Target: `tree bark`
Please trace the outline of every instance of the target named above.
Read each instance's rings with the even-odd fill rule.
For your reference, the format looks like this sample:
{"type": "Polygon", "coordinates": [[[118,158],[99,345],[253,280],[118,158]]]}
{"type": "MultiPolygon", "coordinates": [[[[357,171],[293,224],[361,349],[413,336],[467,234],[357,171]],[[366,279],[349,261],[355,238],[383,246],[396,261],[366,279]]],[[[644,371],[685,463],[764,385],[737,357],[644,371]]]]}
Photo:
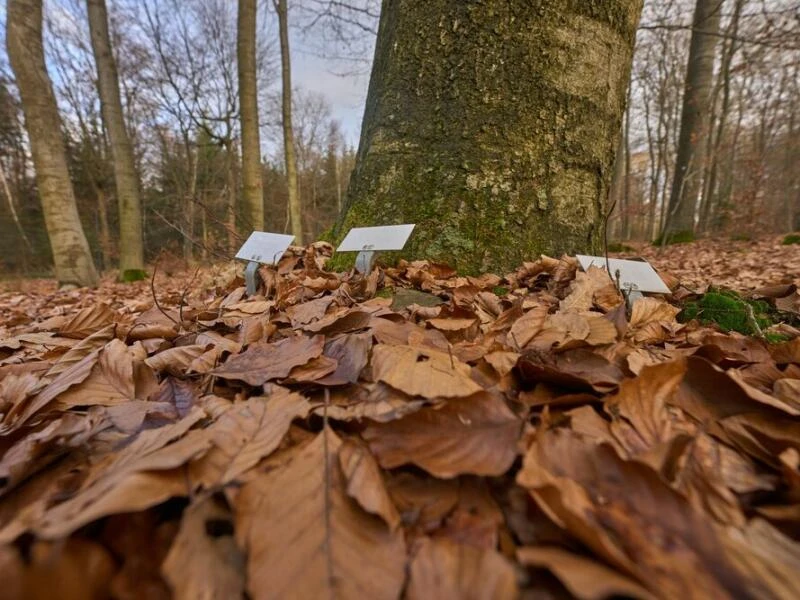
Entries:
{"type": "Polygon", "coordinates": [[[350,227],[413,222],[418,223],[407,252],[418,257],[446,260],[464,272],[507,269],[544,253],[598,252],[602,246],[602,225],[631,66],[635,32],[642,6],[641,0],[609,0],[601,2],[506,0],[475,2],[384,0],[356,164],[336,234],[341,237],[350,227]]]}
{"type": "Polygon", "coordinates": [[[79,217],[68,169],[59,113],[51,83],[46,70],[42,34],[42,0],[7,0],[6,38],[9,60],[20,92],[36,175],[37,186],[41,200],[57,278],[62,285],[92,286],[97,284],[98,276],[79,217]]]}
{"type": "Polygon", "coordinates": [[[304,241],[304,234],[302,218],[302,208],[298,190],[297,165],[294,144],[294,136],[292,120],[292,94],[291,75],[290,52],[288,30],[288,11],[287,0],[275,0],[274,4],[279,18],[279,31],[281,55],[282,89],[282,125],[284,141],[284,153],[288,192],[288,202],[291,224],[291,232],[295,237],[295,243],[302,245],[304,241]]]}
{"type": "Polygon", "coordinates": [[[96,65],[102,116],[109,139],[119,212],[119,268],[121,281],[133,281],[145,278],[141,202],[133,149],[124,120],[117,70],[110,40],[107,9],[105,0],[87,0],[87,8],[91,42],[96,65]]]}
{"type": "Polygon", "coordinates": [[[663,241],[692,239],[695,231],[695,214],[699,193],[701,189],[703,167],[701,163],[708,133],[715,53],[719,31],[723,0],[697,0],[695,9],[684,92],[676,163],[667,218],[663,233],[663,241]]]}
{"type": "Polygon", "coordinates": [[[5,175],[5,170],[0,160],[0,182],[7,200],[8,205],[11,216],[17,230],[28,252],[32,254],[33,252],[33,248],[23,227],[20,220],[15,206],[13,197],[5,175]]]}
{"type": "Polygon", "coordinates": [[[250,227],[256,230],[262,230],[264,226],[264,209],[261,167],[261,158],[257,93],[256,56],[256,34],[257,0],[238,0],[237,43],[238,73],[242,144],[242,173],[244,212],[250,227]]]}

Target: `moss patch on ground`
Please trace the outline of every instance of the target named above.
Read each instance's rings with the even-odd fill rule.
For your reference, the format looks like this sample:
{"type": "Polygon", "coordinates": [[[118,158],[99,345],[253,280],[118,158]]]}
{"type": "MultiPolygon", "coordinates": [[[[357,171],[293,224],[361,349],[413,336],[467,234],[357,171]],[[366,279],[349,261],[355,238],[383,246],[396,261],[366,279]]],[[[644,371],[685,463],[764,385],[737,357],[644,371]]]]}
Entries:
{"type": "Polygon", "coordinates": [[[695,241],[696,238],[694,232],[690,231],[680,231],[668,233],[664,237],[664,233],[653,241],[653,245],[658,246],[669,245],[683,243],[689,243],[695,241]]]}
{"type": "Polygon", "coordinates": [[[787,235],[783,238],[781,245],[791,245],[800,244],[800,233],[795,233],[787,235]]]}
{"type": "Polygon", "coordinates": [[[147,279],[148,275],[144,270],[136,269],[131,269],[123,272],[120,276],[120,280],[125,283],[129,283],[147,279]]]}
{"type": "Polygon", "coordinates": [[[725,332],[735,331],[747,335],[755,335],[759,334],[758,328],[764,329],[774,324],[773,316],[775,311],[767,302],[760,300],[748,300],[731,291],[712,289],[697,300],[693,300],[686,303],[683,310],[679,315],[679,320],[685,322],[694,319],[705,325],[712,324],[718,325],[725,332]]]}

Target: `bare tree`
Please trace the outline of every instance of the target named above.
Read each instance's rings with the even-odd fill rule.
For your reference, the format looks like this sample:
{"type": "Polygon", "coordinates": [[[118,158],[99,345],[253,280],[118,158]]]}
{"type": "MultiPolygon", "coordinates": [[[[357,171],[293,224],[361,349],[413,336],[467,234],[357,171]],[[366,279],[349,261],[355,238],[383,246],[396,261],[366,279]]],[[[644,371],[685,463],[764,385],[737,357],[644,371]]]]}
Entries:
{"type": "Polygon", "coordinates": [[[107,10],[105,0],[87,0],[88,19],[92,45],[97,71],[98,87],[104,123],[108,133],[119,209],[119,264],[120,278],[124,281],[135,281],[145,278],[141,202],[133,149],[124,120],[117,70],[110,39],[107,10]]]}
{"type": "Polygon", "coordinates": [[[256,46],[257,0],[239,0],[237,23],[237,49],[241,127],[243,201],[250,227],[260,231],[264,225],[264,204],[262,184],[257,85],[256,46]]]}
{"type": "Polygon", "coordinates": [[[53,255],[57,280],[63,284],[96,285],[98,277],[77,210],[74,193],[68,171],[65,148],[61,133],[61,121],[51,83],[46,70],[42,35],[43,13],[41,0],[9,0],[7,5],[6,36],[8,55],[20,91],[42,205],[53,255]]]}
{"type": "Polygon", "coordinates": [[[288,189],[288,202],[292,233],[295,237],[296,244],[304,244],[304,233],[302,219],[302,207],[298,192],[297,169],[294,135],[292,123],[292,93],[290,53],[288,27],[288,11],[287,0],[273,0],[276,11],[278,15],[281,58],[282,88],[282,124],[284,143],[284,151],[285,165],[288,189]]]}
{"type": "Polygon", "coordinates": [[[701,163],[708,133],[715,53],[719,32],[723,0],[697,0],[695,11],[685,84],[678,151],[669,204],[669,213],[662,239],[690,239],[694,236],[696,207],[701,188],[703,167],[701,163]]]}

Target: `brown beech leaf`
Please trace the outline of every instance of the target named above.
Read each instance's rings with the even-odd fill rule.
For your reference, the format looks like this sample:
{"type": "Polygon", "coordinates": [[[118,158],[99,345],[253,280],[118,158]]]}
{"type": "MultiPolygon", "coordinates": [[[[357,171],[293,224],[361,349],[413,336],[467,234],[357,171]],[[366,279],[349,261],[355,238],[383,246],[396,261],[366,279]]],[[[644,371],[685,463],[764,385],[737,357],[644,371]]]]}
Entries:
{"type": "Polygon", "coordinates": [[[439,600],[481,599],[512,600],[517,598],[518,593],[516,578],[513,566],[500,554],[494,550],[482,550],[469,546],[457,544],[447,539],[434,539],[424,538],[417,541],[411,562],[407,596],[410,600],[421,600],[431,598],[439,600]]]}
{"type": "Polygon", "coordinates": [[[46,373],[45,377],[50,378],[54,378],[69,368],[82,360],[87,356],[96,350],[103,347],[114,338],[114,331],[117,324],[110,324],[87,337],[71,348],[62,356],[58,360],[46,373]]]}
{"type": "Polygon", "coordinates": [[[677,391],[686,372],[686,364],[682,361],[674,361],[649,367],[645,367],[637,378],[623,381],[617,394],[606,399],[606,411],[614,417],[610,427],[615,437],[632,457],[647,453],[660,444],[666,443],[679,433],[690,431],[694,433],[694,428],[685,421],[681,424],[679,415],[670,414],[668,405],[677,391]]]}
{"type": "Polygon", "coordinates": [[[373,349],[371,365],[373,377],[377,381],[382,381],[412,396],[420,396],[431,399],[438,398],[466,397],[483,389],[470,378],[470,368],[453,356],[427,348],[378,344],[373,349]]]}
{"type": "Polygon", "coordinates": [[[197,409],[177,423],[141,432],[133,442],[118,452],[109,455],[97,464],[84,482],[80,490],[64,501],[49,508],[43,517],[25,525],[43,539],[58,539],[99,518],[112,514],[142,510],[174,496],[189,494],[186,474],[179,467],[208,450],[211,445],[210,436],[204,431],[186,432],[205,415],[201,410],[197,409]]]}
{"type": "Polygon", "coordinates": [[[93,368],[89,377],[82,382],[61,394],[57,398],[57,405],[62,408],[77,406],[99,405],[108,406],[127,402],[136,399],[135,386],[133,375],[133,359],[128,346],[119,340],[114,339],[101,350],[97,364],[93,368]]]}
{"type": "Polygon", "coordinates": [[[540,547],[522,547],[517,550],[517,558],[524,565],[548,569],[557,577],[572,594],[581,600],[603,600],[620,596],[644,599],[653,599],[657,597],[631,578],[589,558],[575,554],[556,547],[538,546],[540,547]]]}
{"type": "Polygon", "coordinates": [[[93,427],[96,423],[95,419],[82,418],[70,413],[65,413],[61,418],[52,421],[43,428],[29,434],[7,448],[0,459],[0,494],[4,494],[15,487],[26,478],[59,457],[60,453],[68,448],[78,446],[83,443],[91,436],[93,427]]]}
{"type": "Polygon", "coordinates": [[[356,383],[369,360],[369,353],[372,346],[372,336],[370,332],[354,334],[346,334],[327,342],[324,351],[324,356],[336,360],[336,368],[334,372],[318,381],[320,385],[343,385],[356,383]]]}
{"type": "Polygon", "coordinates": [[[318,382],[335,372],[338,364],[335,359],[323,355],[313,359],[307,363],[293,368],[288,377],[280,382],[283,384],[318,382]]]}
{"type": "Polygon", "coordinates": [[[424,533],[429,533],[441,527],[445,519],[457,505],[459,500],[459,489],[461,481],[458,479],[442,480],[422,474],[417,475],[407,472],[400,472],[392,474],[387,474],[387,488],[393,502],[400,514],[404,526],[417,528],[424,533]]]}
{"type": "Polygon", "coordinates": [[[500,376],[506,376],[516,366],[521,354],[514,352],[500,351],[496,351],[487,354],[483,357],[500,376]]]}
{"type": "Polygon", "coordinates": [[[527,454],[517,480],[523,486],[529,488],[538,505],[554,520],[611,565],[632,575],[652,593],[671,598],[723,598],[736,597],[743,584],[742,574],[732,564],[724,560],[722,546],[711,524],[690,506],[687,500],[669,487],[653,469],[643,463],[622,460],[610,445],[590,443],[580,435],[565,429],[553,429],[537,435],[527,454]]]}
{"type": "Polygon", "coordinates": [[[296,451],[290,459],[273,470],[257,474],[244,485],[234,500],[236,536],[247,555],[247,586],[249,595],[254,599],[295,597],[300,598],[354,598],[395,599],[399,597],[405,577],[405,545],[402,532],[392,532],[382,519],[366,512],[346,493],[346,484],[337,459],[342,443],[338,436],[326,427],[310,443],[296,451]]]}
{"type": "Polygon", "coordinates": [[[646,297],[634,302],[628,328],[626,335],[637,343],[655,343],[666,339],[668,330],[679,327],[675,319],[681,309],[656,298],[646,297]]]}
{"type": "Polygon", "coordinates": [[[270,455],[279,445],[294,419],[306,417],[310,404],[299,394],[281,390],[268,397],[250,397],[246,401],[235,404],[222,414],[208,430],[214,447],[199,460],[192,464],[191,477],[202,484],[207,489],[226,484],[233,481],[264,458],[270,455]]]}
{"type": "Polygon", "coordinates": [[[270,380],[287,377],[293,368],[305,364],[321,355],[323,350],[325,339],[321,334],[313,337],[299,336],[290,337],[274,343],[252,345],[243,353],[229,358],[223,365],[212,371],[213,375],[226,379],[234,379],[243,381],[253,386],[260,386],[270,380]]]}
{"type": "Polygon", "coordinates": [[[326,413],[330,418],[345,421],[368,419],[378,422],[389,422],[415,412],[427,404],[425,400],[415,400],[406,394],[380,382],[376,384],[366,384],[362,387],[349,386],[341,392],[347,397],[346,401],[332,404],[326,408],[324,404],[316,405],[314,409],[315,414],[322,415],[326,413]]]}
{"type": "Polygon", "coordinates": [[[194,361],[201,357],[208,349],[209,345],[193,344],[166,349],[146,359],[145,363],[155,371],[161,373],[166,373],[178,377],[184,375],[190,368],[194,361]]]}
{"type": "Polygon", "coordinates": [[[120,316],[117,312],[111,309],[108,305],[102,303],[98,303],[93,306],[81,310],[59,329],[59,334],[65,337],[79,339],[83,339],[108,326],[113,324],[119,320],[120,316]]]}
{"type": "Polygon", "coordinates": [[[500,475],[507,471],[517,454],[516,444],[521,430],[521,423],[500,397],[489,392],[482,391],[468,397],[449,401],[441,407],[429,407],[393,422],[370,424],[363,434],[382,467],[390,469],[408,463],[415,464],[436,476],[445,478],[454,477],[461,474],[500,475]]]}
{"type": "Polygon", "coordinates": [[[162,573],[169,584],[176,600],[209,600],[242,598],[245,586],[244,565],[245,560],[231,535],[209,535],[210,525],[220,523],[227,523],[233,532],[232,515],[213,498],[207,498],[190,505],[183,514],[179,531],[162,566],[162,573]]]}
{"type": "Polygon", "coordinates": [[[296,328],[322,319],[325,315],[328,308],[335,299],[331,296],[322,296],[322,297],[298,304],[297,304],[286,309],[286,313],[289,317],[291,321],[292,327],[296,328]]]}
{"type": "Polygon", "coordinates": [[[180,317],[178,310],[168,309],[163,312],[154,306],[149,309],[138,316],[128,333],[129,339],[136,340],[141,340],[155,338],[163,338],[169,340],[176,338],[179,333],[179,329],[178,322],[180,317]]]}
{"type": "Polygon", "coordinates": [[[34,397],[24,402],[17,402],[3,417],[0,435],[15,430],[25,423],[34,415],[49,405],[54,399],[68,390],[86,380],[92,372],[99,358],[100,350],[96,350],[61,373],[34,397]]]}
{"type": "Polygon", "coordinates": [[[535,351],[525,352],[517,364],[521,379],[526,382],[547,382],[570,390],[590,392],[608,392],[616,389],[623,377],[621,370],[602,356],[588,350],[579,348],[556,354],[545,354],[535,351]]]}
{"type": "Polygon", "coordinates": [[[314,323],[302,327],[303,330],[314,333],[318,333],[331,336],[342,333],[363,329],[369,326],[373,316],[370,312],[359,310],[350,310],[342,314],[336,314],[330,315],[314,323]]]}
{"type": "Polygon", "coordinates": [[[515,350],[519,351],[526,347],[537,334],[541,331],[545,324],[547,318],[548,308],[546,304],[538,304],[513,322],[508,335],[515,347],[515,350]]]}
{"type": "Polygon", "coordinates": [[[382,518],[393,531],[400,525],[400,516],[387,491],[378,465],[374,458],[366,447],[350,440],[344,440],[339,452],[339,463],[347,485],[346,490],[348,495],[359,503],[363,509],[382,518]]]}
{"type": "MultiPolygon", "coordinates": [[[[784,535],[778,530],[762,519],[754,518],[742,529],[727,528],[723,537],[727,558],[733,563],[737,565],[746,578],[746,589],[753,598],[772,598],[790,600],[798,597],[800,586],[797,575],[800,570],[800,543],[784,535]]],[[[739,593],[744,595],[744,588],[739,593]]]]}
{"type": "Polygon", "coordinates": [[[92,600],[110,597],[112,578],[116,569],[113,557],[102,545],[85,539],[73,538],[53,543],[38,541],[32,543],[26,550],[26,560],[19,557],[14,547],[0,547],[0,577],[3,583],[2,598],[9,600],[47,600],[56,597],[60,600],[92,600]]]}

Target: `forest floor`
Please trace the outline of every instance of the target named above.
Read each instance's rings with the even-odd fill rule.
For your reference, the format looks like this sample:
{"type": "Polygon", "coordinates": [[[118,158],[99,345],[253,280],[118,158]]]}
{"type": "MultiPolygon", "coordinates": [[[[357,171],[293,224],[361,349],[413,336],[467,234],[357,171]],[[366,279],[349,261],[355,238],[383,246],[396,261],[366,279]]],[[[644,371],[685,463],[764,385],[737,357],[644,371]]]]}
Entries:
{"type": "Polygon", "coordinates": [[[0,289],[0,573],[4,598],[91,598],[307,597],[368,598],[607,598],[800,598],[800,249],[771,238],[753,242],[709,241],[632,252],[651,261],[674,293],[637,300],[630,311],[603,270],[580,271],[574,258],[540,258],[504,276],[459,277],[447,267],[422,261],[376,270],[367,277],[323,270],[331,248],[323,244],[290,252],[276,268],[261,268],[264,295],[244,298],[239,264],[190,271],[164,264],[152,280],[124,286],[107,278],[97,290],[58,291],[51,280],[5,282],[0,289]]]}

